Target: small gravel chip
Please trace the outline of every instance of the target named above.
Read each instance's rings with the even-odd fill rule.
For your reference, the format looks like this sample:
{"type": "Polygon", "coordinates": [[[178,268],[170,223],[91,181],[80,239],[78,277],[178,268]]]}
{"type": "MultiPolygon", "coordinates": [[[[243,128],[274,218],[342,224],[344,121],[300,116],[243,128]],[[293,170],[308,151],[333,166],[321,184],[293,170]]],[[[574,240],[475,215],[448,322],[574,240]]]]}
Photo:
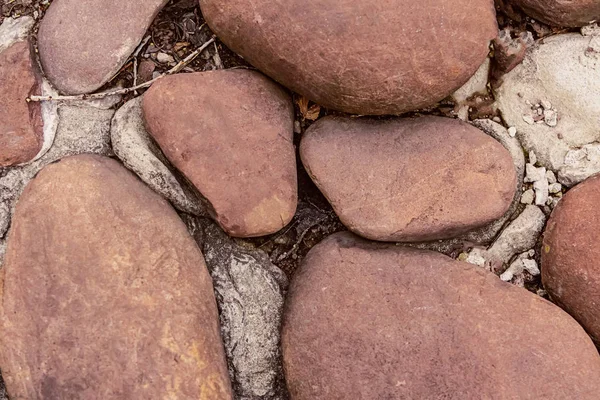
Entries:
{"type": "Polygon", "coordinates": [[[548,198],[549,187],[548,183],[545,178],[534,182],[533,184],[533,188],[535,192],[535,204],[539,206],[545,205],[548,198]]]}
{"type": "Polygon", "coordinates": [[[529,183],[543,180],[547,185],[546,176],[545,178],[546,173],[546,169],[544,167],[536,168],[533,164],[529,163],[527,164],[526,165],[526,172],[524,180],[525,183],[529,183]]]}
{"type": "Polygon", "coordinates": [[[523,119],[527,124],[532,125],[536,122],[535,121],[531,115],[525,115],[524,114],[523,119]]]}
{"type": "Polygon", "coordinates": [[[537,157],[534,151],[530,151],[529,154],[529,158],[530,164],[535,165],[537,162],[537,157]]]}
{"type": "Polygon", "coordinates": [[[515,127],[510,127],[509,126],[508,131],[509,136],[514,137],[516,136],[517,130],[515,127]]]}
{"type": "Polygon", "coordinates": [[[544,109],[546,110],[550,110],[552,109],[552,105],[549,101],[545,100],[541,100],[541,104],[544,109]]]}
{"type": "Polygon", "coordinates": [[[546,173],[546,178],[549,184],[552,184],[557,182],[557,180],[556,176],[554,172],[550,170],[547,170],[546,173]]]}
{"type": "Polygon", "coordinates": [[[162,52],[158,52],[156,56],[157,61],[161,63],[170,63],[175,61],[173,57],[170,55],[162,52]]]}
{"type": "Polygon", "coordinates": [[[522,204],[526,204],[529,205],[533,204],[535,198],[535,194],[533,190],[531,189],[527,189],[522,195],[520,201],[522,204]]]}
{"type": "Polygon", "coordinates": [[[553,184],[549,185],[549,193],[553,194],[558,193],[562,191],[562,185],[559,183],[551,183],[553,184]]]}
{"type": "Polygon", "coordinates": [[[544,114],[544,121],[548,126],[553,127],[557,126],[558,120],[557,112],[554,110],[545,110],[543,114],[544,114]]]}

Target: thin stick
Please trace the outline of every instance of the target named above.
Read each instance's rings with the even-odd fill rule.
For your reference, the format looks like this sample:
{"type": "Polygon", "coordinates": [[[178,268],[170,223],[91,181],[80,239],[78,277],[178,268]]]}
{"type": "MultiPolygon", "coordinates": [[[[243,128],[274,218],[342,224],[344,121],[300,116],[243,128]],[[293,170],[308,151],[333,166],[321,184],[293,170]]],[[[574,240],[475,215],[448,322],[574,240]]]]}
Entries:
{"type": "Polygon", "coordinates": [[[200,53],[216,40],[214,36],[206,42],[200,47],[185,58],[172,68],[166,72],[149,81],[132,87],[97,93],[66,96],[30,96],[27,100],[28,102],[32,101],[36,102],[43,101],[73,101],[99,99],[116,95],[122,95],[151,86],[152,84],[166,76],[174,74],[180,71],[200,54],[200,53]]]}

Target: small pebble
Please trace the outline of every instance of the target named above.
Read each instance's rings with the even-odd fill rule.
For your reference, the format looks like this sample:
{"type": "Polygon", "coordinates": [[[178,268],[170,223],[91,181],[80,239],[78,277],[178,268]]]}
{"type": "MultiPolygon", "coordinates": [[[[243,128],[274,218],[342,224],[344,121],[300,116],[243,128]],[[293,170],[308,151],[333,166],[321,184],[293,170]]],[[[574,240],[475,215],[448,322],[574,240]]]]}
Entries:
{"type": "Polygon", "coordinates": [[[547,170],[546,173],[546,178],[549,184],[552,184],[557,182],[557,180],[556,176],[553,171],[549,170],[547,170]]]}
{"type": "Polygon", "coordinates": [[[533,183],[533,188],[535,192],[535,204],[539,206],[545,205],[548,198],[549,187],[548,183],[546,179],[541,179],[533,183]]]}
{"type": "Polygon", "coordinates": [[[161,63],[169,63],[174,62],[174,58],[170,55],[162,52],[158,52],[156,56],[157,61],[161,63]]]}
{"type": "Polygon", "coordinates": [[[541,104],[544,109],[546,110],[550,110],[552,108],[552,104],[549,101],[545,100],[541,100],[541,104]]]}
{"type": "Polygon", "coordinates": [[[522,195],[520,201],[523,204],[529,204],[527,205],[533,204],[535,198],[535,194],[533,190],[531,189],[527,189],[522,195]]]}
{"type": "Polygon", "coordinates": [[[553,194],[558,193],[562,191],[562,185],[559,183],[551,183],[553,184],[549,185],[549,193],[553,194]]]}
{"type": "Polygon", "coordinates": [[[534,151],[530,151],[529,154],[529,158],[530,164],[535,165],[537,162],[537,157],[534,151]]]}
{"type": "Polygon", "coordinates": [[[510,127],[509,126],[508,131],[509,136],[514,137],[516,136],[517,131],[516,127],[510,127]]]}
{"type": "Polygon", "coordinates": [[[553,127],[557,126],[558,121],[557,112],[553,110],[545,110],[543,114],[544,114],[544,121],[548,126],[553,127]]]}
{"type": "Polygon", "coordinates": [[[523,119],[527,124],[532,125],[536,122],[535,121],[531,115],[525,115],[524,114],[523,119]]]}
{"type": "Polygon", "coordinates": [[[546,170],[544,167],[536,168],[533,164],[529,163],[527,164],[526,165],[526,175],[524,181],[525,183],[529,183],[538,181],[542,181],[543,180],[547,185],[547,181],[545,176],[546,174],[546,170]]]}

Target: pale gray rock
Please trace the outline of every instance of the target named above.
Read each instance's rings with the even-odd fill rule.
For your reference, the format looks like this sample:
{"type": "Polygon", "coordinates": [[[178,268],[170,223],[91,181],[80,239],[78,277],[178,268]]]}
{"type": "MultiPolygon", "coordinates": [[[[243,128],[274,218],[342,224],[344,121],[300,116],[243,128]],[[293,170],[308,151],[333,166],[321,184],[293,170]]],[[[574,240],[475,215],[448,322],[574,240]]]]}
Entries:
{"type": "Polygon", "coordinates": [[[12,17],[5,18],[3,22],[0,26],[0,53],[14,44],[14,43],[25,40],[28,36],[34,24],[34,19],[28,16],[24,16],[19,18],[10,18],[12,17]]]}
{"type": "Polygon", "coordinates": [[[460,104],[464,102],[471,97],[477,94],[487,94],[487,86],[491,63],[490,58],[486,58],[485,60],[471,78],[451,96],[454,101],[460,104]]]}
{"type": "MultiPolygon", "coordinates": [[[[114,110],[104,110],[93,107],[81,107],[61,105],[58,109],[58,120],[56,133],[52,145],[45,154],[38,159],[26,165],[0,169],[0,205],[9,209],[8,225],[18,198],[26,185],[44,166],[68,156],[86,153],[98,154],[112,157],[113,153],[110,144],[110,128],[111,120],[114,114],[114,110]]],[[[0,255],[0,268],[4,257],[0,255]]]]}
{"type": "Polygon", "coordinates": [[[527,189],[521,196],[521,200],[519,201],[523,204],[532,205],[535,199],[535,192],[531,189],[527,189]]]}
{"type": "Polygon", "coordinates": [[[545,205],[548,199],[549,191],[549,186],[548,181],[544,178],[533,183],[533,188],[535,192],[535,204],[539,206],[545,205]]]}
{"type": "Polygon", "coordinates": [[[591,176],[600,172],[600,144],[594,143],[585,145],[578,149],[569,150],[565,156],[564,166],[560,169],[558,175],[560,182],[569,187],[581,182],[591,176]]]}
{"type": "Polygon", "coordinates": [[[280,327],[283,310],[284,294],[288,284],[285,274],[271,262],[267,254],[251,245],[230,238],[213,222],[208,219],[200,219],[188,216],[183,216],[191,234],[196,238],[204,254],[207,266],[212,277],[219,309],[222,335],[225,347],[232,384],[238,400],[277,400],[286,398],[280,349],[280,327]]]}
{"type": "Polygon", "coordinates": [[[0,202],[0,238],[3,238],[8,230],[10,222],[10,210],[6,202],[0,202]]]}
{"type": "Polygon", "coordinates": [[[207,215],[206,208],[198,194],[185,182],[184,178],[176,178],[176,173],[146,130],[144,124],[141,105],[142,97],[140,96],[127,102],[116,112],[112,121],[111,132],[112,145],[115,153],[125,166],[136,174],[152,189],[167,199],[179,210],[196,215],[207,215]]]}
{"type": "Polygon", "coordinates": [[[583,36],[577,33],[568,33],[545,38],[527,51],[524,61],[503,77],[502,83],[496,91],[497,106],[507,123],[517,128],[517,136],[528,151],[535,151],[539,164],[558,173],[559,182],[571,186],[600,171],[600,160],[593,154],[577,157],[576,162],[568,153],[582,149],[587,152],[590,144],[600,141],[600,130],[597,125],[600,118],[600,35],[583,36]],[[544,109],[544,104],[553,107],[549,110],[544,109]]]}

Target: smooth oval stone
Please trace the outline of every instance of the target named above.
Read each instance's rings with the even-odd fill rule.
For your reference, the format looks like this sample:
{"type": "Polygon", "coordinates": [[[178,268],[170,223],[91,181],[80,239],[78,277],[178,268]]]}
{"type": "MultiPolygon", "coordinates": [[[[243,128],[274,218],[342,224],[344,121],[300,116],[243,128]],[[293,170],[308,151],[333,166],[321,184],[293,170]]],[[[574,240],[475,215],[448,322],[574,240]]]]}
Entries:
{"type": "Polygon", "coordinates": [[[20,41],[0,52],[0,167],[4,167],[24,163],[32,160],[41,149],[43,140],[43,125],[40,103],[29,103],[25,100],[40,88],[30,51],[30,44],[26,41],[20,41]]]}
{"type": "Polygon", "coordinates": [[[575,27],[583,26],[600,19],[600,2],[596,0],[508,0],[509,3],[520,8],[526,13],[532,17],[549,25],[575,27]]]}
{"type": "Polygon", "coordinates": [[[282,342],[286,379],[292,400],[347,399],[522,399],[535,398],[551,400],[575,399],[596,400],[600,391],[600,356],[586,333],[571,317],[549,302],[525,290],[500,281],[498,277],[477,267],[453,260],[438,253],[388,244],[369,243],[346,233],[332,235],[311,250],[295,276],[287,296],[282,336],[282,342]]]}
{"type": "Polygon", "coordinates": [[[85,155],[67,158],[46,167],[28,184],[17,205],[8,241],[0,306],[0,365],[10,399],[200,399],[231,399],[231,389],[219,330],[217,310],[212,284],[201,253],[174,210],[160,197],[114,160],[99,156],[85,155]]]}
{"type": "Polygon", "coordinates": [[[154,84],[144,96],[142,106],[147,128],[171,163],[185,175],[209,203],[213,217],[230,236],[249,237],[266,235],[276,232],[289,223],[295,212],[297,201],[296,158],[293,143],[293,107],[290,97],[277,85],[259,73],[247,70],[223,70],[170,76],[154,84]]]}
{"type": "Polygon", "coordinates": [[[489,41],[498,35],[493,0],[454,0],[451,5],[445,0],[428,0],[417,2],[411,0],[367,1],[345,0],[320,0],[275,2],[268,0],[230,0],[225,2],[218,0],[199,0],[203,15],[211,28],[225,44],[263,72],[293,90],[324,106],[350,113],[363,114],[396,114],[430,105],[449,95],[459,88],[477,71],[489,52],[489,41]]]}
{"type": "Polygon", "coordinates": [[[553,300],[580,322],[596,342],[600,344],[600,271],[600,175],[596,175],[571,189],[561,200],[554,210],[544,232],[542,252],[542,280],[545,288],[553,300]]]}
{"type": "Polygon", "coordinates": [[[302,140],[300,150],[302,161],[310,176],[329,201],[344,225],[354,232],[369,239],[388,241],[420,241],[449,238],[487,224],[502,216],[511,204],[516,189],[516,173],[510,153],[498,142],[474,127],[461,121],[438,117],[425,117],[413,119],[378,120],[325,117],[309,127],[302,140]]]}
{"type": "Polygon", "coordinates": [[[93,92],[107,82],[116,74],[138,45],[157,14],[168,0],[137,0],[133,1],[111,0],[54,0],[44,15],[38,33],[38,45],[41,62],[46,76],[60,91],[70,94],[77,94],[93,92]]]}

